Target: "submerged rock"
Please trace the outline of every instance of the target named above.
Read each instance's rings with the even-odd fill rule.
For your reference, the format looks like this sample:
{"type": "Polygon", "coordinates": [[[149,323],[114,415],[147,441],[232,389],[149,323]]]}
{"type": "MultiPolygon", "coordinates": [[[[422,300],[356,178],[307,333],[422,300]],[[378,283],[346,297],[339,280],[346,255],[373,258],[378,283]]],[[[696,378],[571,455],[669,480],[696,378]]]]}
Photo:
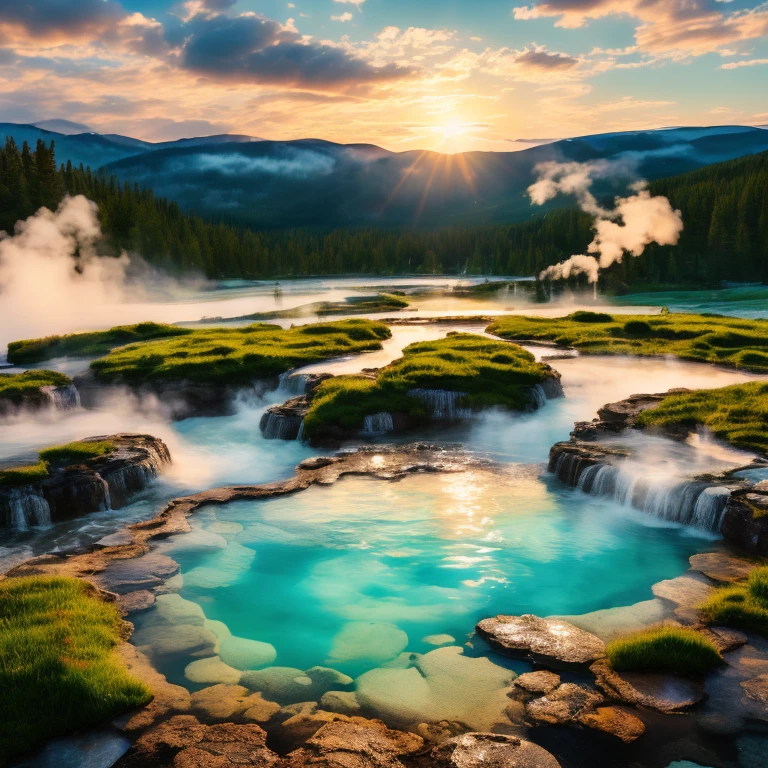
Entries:
{"type": "Polygon", "coordinates": [[[476,627],[478,633],[494,647],[504,652],[519,656],[527,656],[553,666],[569,667],[586,665],[605,655],[605,645],[599,638],[567,622],[557,619],[544,619],[531,614],[519,616],[501,615],[481,621],[476,627]]]}
{"type": "Polygon", "coordinates": [[[518,737],[499,734],[470,732],[450,740],[434,748],[429,756],[429,764],[439,768],[559,768],[560,764],[552,755],[541,747],[518,737]]]}
{"type": "Polygon", "coordinates": [[[645,724],[634,714],[624,707],[612,706],[598,707],[595,711],[582,714],[579,718],[579,723],[583,726],[615,736],[625,743],[631,743],[640,737],[645,731],[645,724]]]}
{"type": "Polygon", "coordinates": [[[544,670],[526,673],[519,676],[514,682],[515,686],[529,693],[545,694],[552,690],[560,684],[560,676],[552,672],[544,670]]]}
{"type": "Polygon", "coordinates": [[[565,725],[572,724],[578,721],[581,715],[594,709],[600,705],[606,703],[604,696],[595,690],[572,683],[563,683],[544,695],[530,701],[526,704],[525,711],[527,718],[535,723],[542,723],[558,725],[565,725]]]}

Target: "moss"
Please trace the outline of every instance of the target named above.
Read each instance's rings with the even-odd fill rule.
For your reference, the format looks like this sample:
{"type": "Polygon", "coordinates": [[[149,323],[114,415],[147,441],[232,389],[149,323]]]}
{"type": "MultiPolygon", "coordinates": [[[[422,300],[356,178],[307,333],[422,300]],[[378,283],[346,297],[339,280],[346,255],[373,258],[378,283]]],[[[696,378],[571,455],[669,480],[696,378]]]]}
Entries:
{"type": "Polygon", "coordinates": [[[115,648],[119,642],[122,623],[116,607],[99,599],[90,585],[76,579],[56,577],[26,577],[0,582],[0,702],[0,762],[28,750],[44,740],[103,722],[150,700],[152,695],[147,686],[130,676],[115,654],[115,648]]]}
{"type": "Polygon", "coordinates": [[[351,319],[342,321],[307,325],[288,329],[266,324],[255,324],[242,328],[219,328],[195,330],[182,337],[152,341],[120,347],[90,365],[97,378],[105,381],[135,384],[147,381],[188,380],[194,383],[216,385],[247,385],[255,379],[275,376],[295,367],[342,355],[381,348],[381,340],[391,337],[387,325],[363,319],[351,319]]]}
{"type": "Polygon", "coordinates": [[[607,645],[606,654],[613,668],[617,671],[663,671],[686,675],[702,675],[723,663],[717,647],[709,640],[694,630],[680,627],[659,627],[637,632],[617,639],[607,645]]]}
{"type": "Polygon", "coordinates": [[[657,408],[643,412],[637,420],[640,425],[646,427],[656,426],[661,428],[682,425],[703,425],[718,437],[739,448],[764,454],[768,453],[768,383],[757,381],[710,390],[700,390],[670,395],[662,400],[657,408]]]}
{"type": "Polygon", "coordinates": [[[574,347],[588,354],[619,354],[657,356],[673,355],[688,360],[712,363],[761,372],[768,372],[768,321],[688,314],[642,315],[604,315],[604,320],[584,322],[580,312],[559,318],[512,316],[500,318],[487,328],[489,332],[506,339],[519,340],[524,339],[553,341],[561,345],[574,347]]]}
{"type": "Polygon", "coordinates": [[[102,355],[115,347],[138,341],[144,341],[164,337],[182,336],[190,333],[190,329],[150,322],[144,322],[138,324],[114,327],[109,330],[65,335],[57,335],[41,338],[11,342],[8,346],[8,360],[15,364],[27,365],[63,356],[75,356],[88,357],[102,355]]]}
{"type": "Polygon", "coordinates": [[[44,370],[31,370],[18,374],[0,374],[0,399],[5,399],[17,403],[28,399],[42,396],[41,387],[48,386],[61,387],[73,383],[68,376],[54,371],[44,370]]]}
{"type": "Polygon", "coordinates": [[[572,321],[584,323],[600,323],[611,322],[613,318],[611,315],[604,313],[600,313],[589,311],[576,311],[569,316],[572,321]]]}
{"type": "Polygon", "coordinates": [[[62,445],[45,448],[38,453],[41,460],[52,463],[82,461],[112,453],[115,449],[115,444],[110,441],[78,441],[62,445]]]}
{"type": "Polygon", "coordinates": [[[360,430],[365,416],[379,412],[404,413],[418,421],[428,418],[422,402],[407,394],[410,390],[422,388],[466,392],[461,405],[478,409],[499,406],[522,411],[529,403],[529,388],[554,375],[549,367],[536,361],[532,355],[518,346],[470,334],[452,334],[443,339],[413,344],[404,349],[403,356],[379,371],[375,380],[358,376],[339,377],[323,382],[317,390],[304,423],[304,433],[309,438],[322,434],[329,426],[338,425],[349,430],[360,430]]]}
{"type": "Polygon", "coordinates": [[[0,487],[18,487],[42,481],[49,475],[49,470],[48,465],[43,459],[34,464],[7,468],[0,470],[0,487]]]}
{"type": "Polygon", "coordinates": [[[768,634],[768,565],[753,569],[746,583],[721,588],[715,591],[700,607],[702,620],[706,623],[731,626],[768,634]]]}

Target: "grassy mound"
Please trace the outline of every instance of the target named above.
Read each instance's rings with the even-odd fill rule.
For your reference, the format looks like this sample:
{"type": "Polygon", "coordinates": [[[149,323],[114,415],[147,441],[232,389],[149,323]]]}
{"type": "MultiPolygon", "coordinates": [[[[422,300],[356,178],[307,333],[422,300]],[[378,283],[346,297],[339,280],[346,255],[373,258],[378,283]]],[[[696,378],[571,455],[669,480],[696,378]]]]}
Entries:
{"type": "Polygon", "coordinates": [[[705,425],[715,435],[737,447],[764,454],[768,453],[768,383],[751,382],[712,390],[701,390],[671,395],[664,399],[657,408],[641,413],[638,420],[640,426],[705,425]]]}
{"type": "Polygon", "coordinates": [[[0,374],[0,399],[5,399],[16,403],[20,403],[25,400],[40,395],[40,388],[44,386],[52,386],[59,387],[66,386],[72,383],[70,378],[62,373],[46,370],[31,370],[18,374],[0,374]]]}
{"type": "Polygon", "coordinates": [[[304,423],[304,434],[309,438],[320,435],[330,425],[338,425],[345,429],[357,430],[362,428],[364,416],[384,411],[404,413],[418,420],[427,417],[422,401],[408,395],[409,390],[420,388],[466,392],[462,405],[478,409],[499,406],[521,411],[529,404],[528,388],[552,376],[552,370],[547,366],[536,362],[532,354],[517,346],[471,334],[452,334],[441,340],[416,343],[405,348],[402,357],[379,371],[375,380],[358,376],[341,376],[323,382],[317,390],[304,423]]]}
{"type": "Polygon", "coordinates": [[[335,315],[370,314],[394,311],[399,311],[407,307],[410,303],[402,296],[386,293],[382,293],[371,296],[364,296],[348,297],[341,301],[333,302],[328,301],[311,303],[288,309],[258,313],[229,319],[262,321],[276,319],[306,318],[315,315],[320,316],[335,315]]]}
{"type": "Polygon", "coordinates": [[[720,588],[705,601],[700,608],[702,618],[705,622],[713,624],[722,624],[768,634],[768,565],[753,569],[747,583],[720,588]]]}
{"type": "Polygon", "coordinates": [[[606,652],[612,667],[617,671],[664,671],[687,675],[702,675],[722,664],[722,657],[714,644],[692,629],[677,627],[659,627],[640,631],[615,640],[607,645],[606,652]]]}
{"type": "Polygon", "coordinates": [[[75,579],[55,577],[27,577],[0,582],[0,702],[0,761],[29,749],[44,740],[102,722],[132,708],[149,702],[152,694],[144,684],[131,677],[115,656],[114,649],[120,640],[121,620],[115,607],[99,599],[90,585],[75,579]]]}
{"type": "Polygon", "coordinates": [[[8,345],[8,360],[15,364],[26,365],[63,356],[77,356],[86,357],[102,355],[117,347],[134,342],[145,341],[163,337],[181,336],[190,333],[189,329],[150,322],[144,322],[138,324],[114,327],[108,330],[64,335],[55,335],[43,338],[23,340],[12,342],[8,345]]]}
{"type": "Polygon", "coordinates": [[[389,338],[391,334],[387,325],[363,319],[352,319],[335,322],[312,324],[286,329],[266,324],[256,324],[241,328],[220,328],[193,330],[184,336],[129,345],[115,350],[106,356],[93,362],[91,367],[99,380],[132,384],[146,381],[185,380],[200,384],[225,385],[247,385],[255,379],[275,376],[295,367],[342,355],[361,352],[380,348],[382,340],[389,338]]]}
{"type": "Polygon", "coordinates": [[[38,462],[34,464],[0,469],[0,487],[17,487],[41,481],[48,477],[51,464],[65,465],[85,461],[89,459],[108,454],[115,450],[115,444],[109,441],[77,441],[63,445],[49,447],[40,451],[38,455],[38,462]]]}
{"type": "Polygon", "coordinates": [[[768,321],[688,314],[640,315],[605,315],[601,313],[577,312],[566,317],[556,318],[513,316],[500,318],[488,327],[487,331],[507,339],[533,339],[553,341],[562,345],[572,346],[587,354],[620,354],[658,356],[673,355],[682,359],[712,363],[761,372],[768,372],[768,321]]]}

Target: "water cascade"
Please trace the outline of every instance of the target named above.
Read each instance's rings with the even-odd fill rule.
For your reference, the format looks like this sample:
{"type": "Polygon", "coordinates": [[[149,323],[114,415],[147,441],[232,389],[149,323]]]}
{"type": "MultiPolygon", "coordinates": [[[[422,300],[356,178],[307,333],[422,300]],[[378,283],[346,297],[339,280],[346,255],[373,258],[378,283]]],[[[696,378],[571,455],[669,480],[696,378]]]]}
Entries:
{"type": "Polygon", "coordinates": [[[81,403],[79,393],[76,387],[72,384],[61,387],[48,386],[40,388],[49,400],[52,407],[57,410],[70,410],[80,407],[81,403]]]}
{"type": "Polygon", "coordinates": [[[3,504],[0,504],[0,512],[4,512],[0,520],[0,525],[8,526],[17,530],[25,530],[31,525],[48,525],[51,521],[51,513],[49,504],[41,492],[17,488],[9,488],[3,494],[3,504]]]}
{"type": "Polygon", "coordinates": [[[594,463],[590,465],[579,464],[580,457],[564,453],[556,460],[555,471],[559,478],[589,494],[609,498],[625,506],[630,506],[653,515],[661,519],[688,525],[714,532],[719,531],[721,520],[730,492],[727,488],[702,481],[673,481],[648,477],[640,472],[633,473],[625,467],[608,464],[594,463]]]}
{"type": "Polygon", "coordinates": [[[308,385],[311,374],[306,374],[294,373],[289,371],[279,375],[279,390],[293,397],[305,394],[308,390],[308,385]]]}
{"type": "Polygon", "coordinates": [[[271,439],[292,440],[297,439],[302,430],[303,416],[286,415],[282,413],[266,411],[263,415],[260,422],[260,429],[265,439],[271,439]]]}
{"type": "Polygon", "coordinates": [[[542,385],[536,383],[530,390],[531,396],[537,410],[547,404],[547,395],[542,385]]]}
{"type": "Polygon", "coordinates": [[[380,435],[385,434],[394,430],[394,425],[392,415],[388,412],[382,412],[365,416],[363,429],[361,435],[380,435]]]}
{"type": "Polygon", "coordinates": [[[429,412],[432,419],[454,421],[462,419],[472,418],[472,409],[464,407],[457,407],[457,402],[465,397],[468,393],[443,390],[418,388],[409,390],[408,394],[423,401],[429,412]]]}

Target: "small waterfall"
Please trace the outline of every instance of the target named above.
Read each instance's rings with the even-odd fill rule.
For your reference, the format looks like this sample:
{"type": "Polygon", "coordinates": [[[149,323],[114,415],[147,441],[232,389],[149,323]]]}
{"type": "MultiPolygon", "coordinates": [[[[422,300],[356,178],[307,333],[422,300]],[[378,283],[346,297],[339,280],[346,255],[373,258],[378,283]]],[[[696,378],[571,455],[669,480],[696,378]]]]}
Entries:
{"type": "Polygon", "coordinates": [[[270,439],[293,440],[297,438],[302,427],[303,421],[303,417],[297,416],[290,416],[274,412],[266,411],[262,416],[260,423],[260,429],[264,438],[270,439]]]}
{"type": "Polygon", "coordinates": [[[361,435],[380,435],[385,434],[394,430],[394,425],[392,415],[388,412],[382,412],[365,416],[363,428],[361,435]]]}
{"type": "Polygon", "coordinates": [[[279,375],[279,390],[293,397],[306,394],[310,374],[293,373],[289,371],[279,375]]]}
{"type": "Polygon", "coordinates": [[[555,472],[561,480],[592,495],[611,498],[623,506],[630,506],[653,515],[661,519],[688,525],[714,532],[719,531],[721,520],[730,492],[726,487],[714,486],[702,481],[673,482],[664,480],[656,481],[628,471],[620,466],[605,464],[579,465],[579,457],[568,453],[558,457],[555,472]]]}
{"type": "Polygon", "coordinates": [[[296,435],[296,440],[300,442],[304,440],[304,419],[302,419],[297,436],[296,435]]]}
{"type": "Polygon", "coordinates": [[[548,399],[544,388],[541,384],[537,384],[529,389],[535,408],[537,410],[547,404],[548,399]]]}
{"type": "Polygon", "coordinates": [[[69,384],[71,385],[60,387],[49,386],[41,388],[49,400],[52,407],[58,410],[69,410],[80,407],[81,403],[79,393],[74,384],[69,384]]]}
{"type": "Polygon", "coordinates": [[[409,390],[408,394],[422,400],[428,408],[432,419],[453,421],[461,419],[471,418],[472,414],[471,408],[457,407],[456,403],[468,393],[434,389],[419,389],[409,390]]]}
{"type": "Polygon", "coordinates": [[[5,525],[17,530],[25,530],[32,525],[49,525],[51,521],[51,511],[48,502],[40,492],[26,488],[9,488],[0,495],[0,525],[5,525]]]}

